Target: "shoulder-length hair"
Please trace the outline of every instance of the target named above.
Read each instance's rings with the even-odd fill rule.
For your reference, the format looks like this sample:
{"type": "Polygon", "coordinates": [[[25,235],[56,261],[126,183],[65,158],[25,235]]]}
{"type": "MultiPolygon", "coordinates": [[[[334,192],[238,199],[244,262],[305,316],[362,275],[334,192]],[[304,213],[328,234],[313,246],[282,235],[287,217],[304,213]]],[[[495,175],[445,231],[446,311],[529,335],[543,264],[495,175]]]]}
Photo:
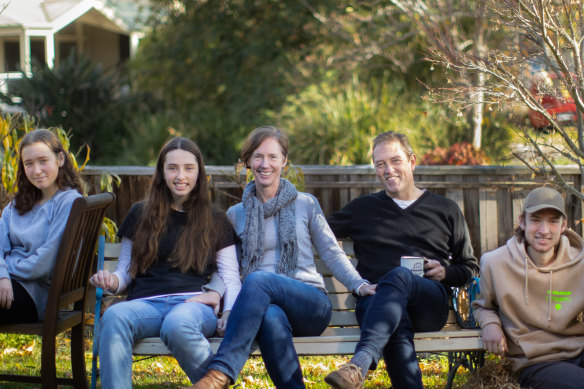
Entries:
{"type": "Polygon", "coordinates": [[[57,135],[50,131],[45,129],[37,129],[26,134],[19,144],[19,155],[17,173],[17,190],[14,199],[14,207],[21,215],[31,210],[36,203],[42,199],[42,191],[32,184],[26,175],[22,157],[22,150],[26,147],[35,143],[42,143],[48,146],[57,157],[62,154],[64,158],[63,166],[59,167],[58,174],[56,180],[57,187],[61,190],[69,188],[77,190],[80,194],[84,194],[85,189],[85,185],[80,175],[75,168],[68,153],[63,146],[57,135]]]}
{"type": "Polygon", "coordinates": [[[254,129],[247,137],[241,151],[241,159],[247,168],[251,168],[249,162],[253,153],[261,144],[265,140],[269,138],[275,139],[279,144],[284,158],[287,158],[288,154],[289,139],[285,132],[273,126],[263,126],[254,129]]]}
{"type": "Polygon", "coordinates": [[[179,268],[182,274],[193,268],[197,273],[203,273],[209,262],[215,259],[213,253],[218,239],[215,224],[213,220],[205,168],[201,152],[196,144],[188,138],[177,137],[166,143],[159,153],[149,193],[142,211],[132,245],[132,260],[129,273],[135,278],[138,273],[143,273],[156,261],[160,237],[166,231],[168,217],[171,211],[172,194],[166,183],[164,175],[164,166],[167,154],[172,151],[179,149],[192,153],[195,157],[198,165],[198,176],[197,183],[183,204],[184,211],[187,215],[187,221],[180,234],[170,259],[172,265],[179,268]]]}

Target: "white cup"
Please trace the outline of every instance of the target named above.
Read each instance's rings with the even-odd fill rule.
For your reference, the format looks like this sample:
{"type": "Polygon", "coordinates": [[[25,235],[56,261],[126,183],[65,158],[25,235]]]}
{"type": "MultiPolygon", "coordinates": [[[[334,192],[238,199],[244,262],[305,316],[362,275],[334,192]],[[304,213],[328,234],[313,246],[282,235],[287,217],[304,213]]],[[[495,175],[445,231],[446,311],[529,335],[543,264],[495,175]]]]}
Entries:
{"type": "Polygon", "coordinates": [[[424,258],[417,256],[401,256],[401,266],[405,267],[411,271],[416,275],[423,277],[424,275],[424,258]]]}

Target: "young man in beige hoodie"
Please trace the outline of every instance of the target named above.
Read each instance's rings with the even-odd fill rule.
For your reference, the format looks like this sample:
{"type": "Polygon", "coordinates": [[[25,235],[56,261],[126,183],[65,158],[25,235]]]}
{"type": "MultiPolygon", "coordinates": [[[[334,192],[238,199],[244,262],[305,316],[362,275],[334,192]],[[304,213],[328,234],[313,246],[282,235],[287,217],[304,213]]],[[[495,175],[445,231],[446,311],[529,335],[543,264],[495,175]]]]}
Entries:
{"type": "Polygon", "coordinates": [[[515,235],[503,246],[482,256],[481,261],[480,297],[473,303],[474,315],[481,327],[484,347],[487,351],[511,358],[514,363],[514,369],[519,372],[521,386],[527,388],[584,388],[584,325],[581,320],[584,307],[584,240],[568,228],[563,197],[552,188],[543,187],[532,190],[526,197],[515,235]]]}

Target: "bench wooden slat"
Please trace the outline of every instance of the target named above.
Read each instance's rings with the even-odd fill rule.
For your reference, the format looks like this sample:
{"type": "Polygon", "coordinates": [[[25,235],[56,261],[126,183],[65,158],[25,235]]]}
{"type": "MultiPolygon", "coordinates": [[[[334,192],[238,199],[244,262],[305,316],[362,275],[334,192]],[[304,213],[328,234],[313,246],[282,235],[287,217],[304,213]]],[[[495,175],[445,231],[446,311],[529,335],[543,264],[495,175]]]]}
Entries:
{"type": "Polygon", "coordinates": [[[358,327],[354,326],[355,327],[330,327],[326,328],[322,335],[324,336],[333,338],[334,337],[341,337],[356,336],[358,337],[360,333],[360,329],[358,327]]]}
{"type": "Polygon", "coordinates": [[[429,353],[455,351],[473,351],[482,350],[482,339],[479,332],[478,338],[477,336],[469,337],[443,338],[435,338],[428,340],[426,339],[414,338],[414,343],[416,352],[427,352],[429,353]]]}
{"type": "MultiPolygon", "coordinates": [[[[480,337],[480,331],[471,330],[465,337],[460,332],[452,334],[457,336],[448,337],[444,337],[441,331],[418,334],[414,337],[414,343],[417,352],[445,352],[450,350],[463,351],[470,351],[482,349],[482,341],[480,337]]],[[[353,354],[357,343],[359,339],[359,333],[354,333],[356,334],[343,336],[323,335],[316,337],[295,337],[294,340],[295,349],[299,355],[334,355],[353,354]]],[[[146,338],[136,343],[133,350],[134,355],[168,355],[170,352],[163,343],[160,338],[146,338]]],[[[210,338],[209,341],[213,352],[216,353],[222,338],[210,338]]],[[[253,346],[251,355],[259,355],[259,351],[257,345],[253,346]]]]}
{"type": "Polygon", "coordinates": [[[323,277],[324,281],[325,287],[329,293],[329,294],[336,293],[340,293],[347,292],[347,291],[343,284],[335,278],[331,276],[325,276],[327,277],[323,277]]]}
{"type": "MultiPolygon", "coordinates": [[[[332,276],[331,272],[325,264],[320,258],[316,257],[315,258],[315,263],[317,271],[326,277],[327,276],[332,276]]],[[[353,266],[356,266],[357,261],[353,258],[349,258],[349,259],[353,266]]]]}
{"type": "Polygon", "coordinates": [[[110,244],[109,243],[105,245],[104,252],[104,257],[106,260],[109,259],[116,259],[119,257],[121,250],[121,243],[118,243],[110,244]]]}
{"type": "Polygon", "coordinates": [[[104,270],[109,270],[107,271],[113,272],[115,269],[117,265],[117,261],[107,260],[105,261],[104,262],[104,270]]]}
{"type": "Polygon", "coordinates": [[[328,327],[345,326],[357,326],[357,322],[356,320],[355,313],[351,311],[333,311],[332,313],[331,320],[328,327]]]}
{"type": "Polygon", "coordinates": [[[353,310],[355,306],[356,300],[355,296],[349,293],[341,293],[339,294],[329,294],[328,296],[334,310],[353,310]]]}
{"type": "Polygon", "coordinates": [[[354,243],[352,240],[348,239],[341,239],[340,241],[339,239],[339,244],[348,257],[354,257],[354,243]]]}

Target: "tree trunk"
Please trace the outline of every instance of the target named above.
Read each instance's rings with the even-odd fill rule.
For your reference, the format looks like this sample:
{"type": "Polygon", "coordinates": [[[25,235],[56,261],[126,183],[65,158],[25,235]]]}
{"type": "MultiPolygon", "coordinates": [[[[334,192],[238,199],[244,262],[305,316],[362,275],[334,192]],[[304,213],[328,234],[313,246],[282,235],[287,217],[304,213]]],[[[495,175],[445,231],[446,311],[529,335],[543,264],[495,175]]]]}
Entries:
{"type": "MultiPolygon", "coordinates": [[[[484,73],[478,73],[475,78],[475,88],[474,96],[472,96],[473,104],[472,124],[473,134],[473,145],[477,150],[481,148],[483,114],[484,106],[484,96],[483,89],[485,85],[485,77],[484,73]]],[[[479,58],[483,56],[485,51],[485,44],[484,40],[485,30],[485,0],[478,0],[477,4],[474,34],[474,42],[473,51],[475,56],[479,58]]]]}

